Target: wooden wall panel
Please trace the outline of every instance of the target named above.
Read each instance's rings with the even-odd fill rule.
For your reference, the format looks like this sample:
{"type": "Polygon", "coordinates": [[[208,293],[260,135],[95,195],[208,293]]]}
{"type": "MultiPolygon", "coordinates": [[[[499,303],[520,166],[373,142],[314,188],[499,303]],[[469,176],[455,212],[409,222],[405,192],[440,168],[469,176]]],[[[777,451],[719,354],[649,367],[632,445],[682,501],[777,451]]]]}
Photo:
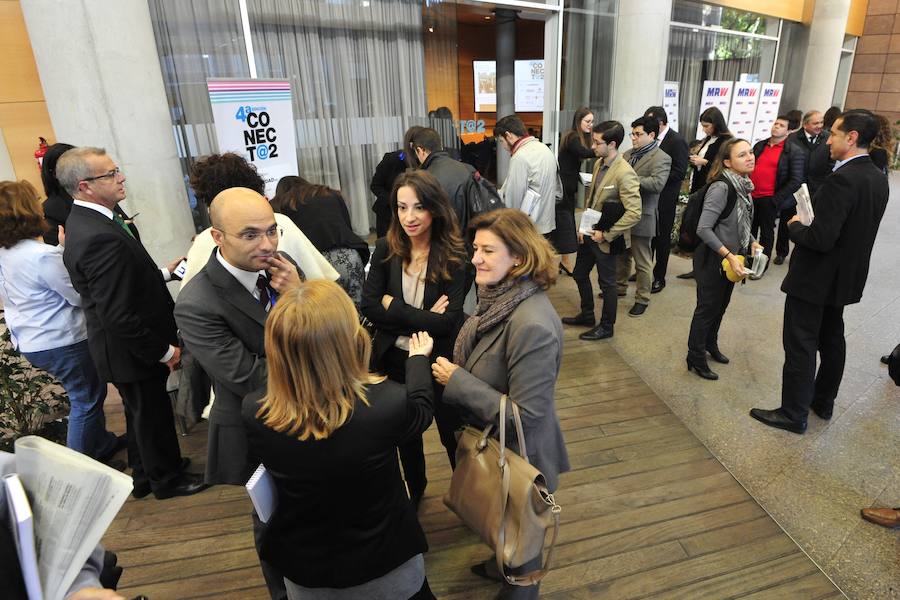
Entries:
{"type": "Polygon", "coordinates": [[[55,138],[43,94],[29,38],[18,0],[0,0],[0,127],[3,131],[7,148],[17,179],[25,179],[32,183],[38,190],[42,191],[39,169],[33,155],[38,145],[38,136],[44,136],[51,144],[55,138]]]}

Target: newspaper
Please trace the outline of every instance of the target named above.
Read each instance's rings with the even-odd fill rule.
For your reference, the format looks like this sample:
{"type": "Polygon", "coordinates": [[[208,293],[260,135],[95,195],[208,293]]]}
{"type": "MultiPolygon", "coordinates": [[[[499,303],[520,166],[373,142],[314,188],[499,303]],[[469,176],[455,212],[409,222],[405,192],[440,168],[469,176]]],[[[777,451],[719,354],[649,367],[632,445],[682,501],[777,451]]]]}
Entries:
{"type": "Polygon", "coordinates": [[[592,183],[593,177],[593,173],[585,173],[581,172],[583,173],[579,173],[579,177],[582,184],[587,187],[592,183]]]}
{"type": "Polygon", "coordinates": [[[594,230],[594,225],[599,222],[602,214],[603,213],[587,207],[581,215],[578,232],[584,235],[591,236],[594,230]]]}
{"type": "Polygon", "coordinates": [[[34,516],[34,536],[41,585],[45,600],[61,600],[130,493],[133,487],[132,478],[77,452],[36,436],[26,436],[15,441],[16,470],[30,499],[34,516]]]}
{"type": "Polygon", "coordinates": [[[2,487],[5,494],[10,527],[16,546],[22,578],[25,584],[28,600],[42,600],[43,596],[38,571],[38,564],[34,542],[33,513],[20,479],[17,474],[12,473],[2,476],[2,487]]]}
{"type": "Polygon", "coordinates": [[[808,188],[806,183],[803,183],[799,189],[793,194],[797,202],[797,214],[802,224],[806,226],[810,226],[814,218],[814,213],[808,188]]]}

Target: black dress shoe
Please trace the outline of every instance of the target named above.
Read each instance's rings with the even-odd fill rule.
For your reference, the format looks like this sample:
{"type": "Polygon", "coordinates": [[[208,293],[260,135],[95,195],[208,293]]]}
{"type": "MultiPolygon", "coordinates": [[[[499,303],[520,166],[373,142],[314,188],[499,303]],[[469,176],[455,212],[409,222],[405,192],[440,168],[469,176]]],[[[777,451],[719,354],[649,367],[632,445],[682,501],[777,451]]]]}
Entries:
{"type": "Polygon", "coordinates": [[[182,473],[173,484],[153,491],[156,498],[161,500],[179,496],[187,496],[195,494],[208,488],[209,486],[203,482],[202,477],[198,474],[182,473]]]}
{"type": "Polygon", "coordinates": [[[108,464],[110,463],[112,458],[119,452],[127,448],[127,438],[125,434],[116,436],[116,440],[112,448],[103,455],[97,458],[98,461],[108,464]]]}
{"type": "Polygon", "coordinates": [[[781,256],[777,256],[773,259],[773,263],[776,265],[780,265],[784,263],[785,261],[785,257],[781,256]]]}
{"type": "Polygon", "coordinates": [[[781,409],[769,410],[757,408],[752,408],[750,412],[750,416],[768,426],[792,432],[798,434],[803,434],[807,428],[807,421],[795,421],[789,418],[781,409]]]}
{"type": "Polygon", "coordinates": [[[651,286],[651,293],[654,294],[661,292],[665,288],[666,284],[664,280],[654,280],[651,286]]]}
{"type": "Polygon", "coordinates": [[[820,418],[824,420],[830,420],[833,415],[833,403],[830,405],[826,405],[822,403],[813,402],[810,407],[813,412],[820,418]]]}
{"type": "Polygon", "coordinates": [[[689,372],[692,370],[700,377],[708,380],[718,380],[719,376],[709,368],[707,364],[703,364],[695,363],[688,358],[687,361],[687,368],[689,372]]]}
{"type": "Polygon", "coordinates": [[[580,313],[573,317],[564,317],[561,319],[563,324],[568,325],[593,327],[595,324],[595,316],[591,313],[580,313]]]}
{"type": "Polygon", "coordinates": [[[579,335],[579,339],[589,341],[593,341],[611,338],[614,332],[613,326],[601,323],[590,330],[579,335]]]}
{"type": "Polygon", "coordinates": [[[695,272],[691,271],[690,272],[677,275],[676,277],[679,279],[693,279],[694,277],[694,273],[695,272]]]}
{"type": "Polygon", "coordinates": [[[721,364],[729,364],[730,360],[728,357],[723,354],[717,349],[707,350],[708,353],[713,360],[721,364]]]}
{"type": "Polygon", "coordinates": [[[642,315],[646,312],[648,306],[647,304],[643,304],[635,303],[629,311],[628,314],[631,317],[638,317],[642,315]]]}
{"type": "Polygon", "coordinates": [[[629,282],[636,282],[636,273],[633,273],[628,279],[629,282]]]}
{"type": "Polygon", "coordinates": [[[881,363],[886,365],[889,363],[890,357],[889,355],[883,355],[882,357],[881,355],[880,361],[881,363]]]}

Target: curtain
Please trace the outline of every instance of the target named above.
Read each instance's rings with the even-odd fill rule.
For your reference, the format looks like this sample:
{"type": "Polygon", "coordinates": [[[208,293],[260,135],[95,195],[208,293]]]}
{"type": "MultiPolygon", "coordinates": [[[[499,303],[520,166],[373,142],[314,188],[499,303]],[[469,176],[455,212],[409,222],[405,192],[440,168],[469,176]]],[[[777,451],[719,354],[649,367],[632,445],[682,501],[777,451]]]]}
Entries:
{"type": "Polygon", "coordinates": [[[369,2],[345,2],[309,0],[249,0],[247,4],[257,69],[259,78],[289,78],[292,83],[300,175],[309,180],[340,190],[349,204],[353,230],[366,236],[370,228],[370,205],[374,199],[368,189],[369,181],[384,153],[398,149],[405,131],[411,124],[428,125],[425,90],[421,3],[413,0],[373,0],[369,2]]]}

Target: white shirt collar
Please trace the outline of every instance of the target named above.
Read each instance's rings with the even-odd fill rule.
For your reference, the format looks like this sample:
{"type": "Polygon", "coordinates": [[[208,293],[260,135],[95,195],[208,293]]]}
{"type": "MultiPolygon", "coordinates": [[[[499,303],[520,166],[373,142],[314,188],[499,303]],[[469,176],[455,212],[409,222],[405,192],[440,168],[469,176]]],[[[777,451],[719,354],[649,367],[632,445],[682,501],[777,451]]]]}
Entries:
{"type": "Polygon", "coordinates": [[[657,141],[661,143],[666,136],[670,129],[667,125],[664,131],[660,131],[657,136],[657,141]]]}
{"type": "Polygon", "coordinates": [[[841,161],[836,161],[834,166],[833,171],[835,171],[842,166],[857,158],[864,156],[868,156],[868,153],[862,153],[864,154],[859,154],[845,160],[841,161]]]}
{"type": "Polygon", "coordinates": [[[111,220],[114,218],[113,211],[102,205],[95,203],[82,201],[77,199],[74,200],[74,205],[93,210],[102,214],[111,220]]]}
{"type": "Polygon", "coordinates": [[[257,299],[259,293],[256,286],[259,275],[265,276],[265,271],[246,271],[233,266],[222,256],[218,248],[216,250],[216,256],[221,265],[250,293],[257,299]]]}

